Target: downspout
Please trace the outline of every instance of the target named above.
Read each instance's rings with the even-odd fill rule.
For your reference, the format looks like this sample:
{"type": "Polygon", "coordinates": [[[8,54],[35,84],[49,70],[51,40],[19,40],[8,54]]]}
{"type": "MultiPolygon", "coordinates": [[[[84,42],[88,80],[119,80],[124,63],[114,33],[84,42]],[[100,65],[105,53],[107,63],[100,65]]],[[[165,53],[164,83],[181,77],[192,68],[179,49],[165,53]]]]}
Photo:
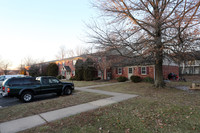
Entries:
{"type": "Polygon", "coordinates": [[[182,74],[184,74],[185,64],[183,61],[183,65],[182,74]]]}

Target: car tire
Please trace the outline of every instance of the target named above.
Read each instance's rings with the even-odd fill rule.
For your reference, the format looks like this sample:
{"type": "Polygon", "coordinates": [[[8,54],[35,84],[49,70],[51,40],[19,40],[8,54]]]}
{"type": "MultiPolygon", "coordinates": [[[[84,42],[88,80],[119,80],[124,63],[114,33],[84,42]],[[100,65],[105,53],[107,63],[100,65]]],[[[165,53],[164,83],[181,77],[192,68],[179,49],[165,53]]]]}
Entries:
{"type": "Polygon", "coordinates": [[[68,87],[67,86],[64,90],[63,94],[66,95],[71,95],[72,93],[72,89],[68,87]]]}
{"type": "Polygon", "coordinates": [[[27,102],[31,102],[33,100],[34,96],[32,92],[30,91],[26,91],[22,93],[21,96],[21,101],[22,101],[26,103],[27,102]]]}

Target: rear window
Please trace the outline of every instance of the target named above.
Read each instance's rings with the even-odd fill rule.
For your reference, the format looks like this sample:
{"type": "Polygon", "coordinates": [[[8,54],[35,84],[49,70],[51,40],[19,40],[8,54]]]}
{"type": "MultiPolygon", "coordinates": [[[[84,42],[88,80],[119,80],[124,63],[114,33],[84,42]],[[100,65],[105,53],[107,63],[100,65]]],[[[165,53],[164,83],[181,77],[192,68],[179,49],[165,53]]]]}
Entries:
{"type": "Polygon", "coordinates": [[[26,79],[22,79],[24,80],[22,81],[24,85],[30,85],[36,83],[36,80],[33,78],[24,78],[26,79]]]}
{"type": "Polygon", "coordinates": [[[10,86],[17,86],[22,85],[22,81],[24,80],[20,79],[13,78],[12,80],[11,78],[8,84],[10,86]]]}
{"type": "Polygon", "coordinates": [[[3,85],[6,86],[4,85],[13,86],[28,85],[29,85],[37,83],[36,82],[35,78],[13,78],[9,79],[6,79],[8,80],[4,81],[3,85]]]}

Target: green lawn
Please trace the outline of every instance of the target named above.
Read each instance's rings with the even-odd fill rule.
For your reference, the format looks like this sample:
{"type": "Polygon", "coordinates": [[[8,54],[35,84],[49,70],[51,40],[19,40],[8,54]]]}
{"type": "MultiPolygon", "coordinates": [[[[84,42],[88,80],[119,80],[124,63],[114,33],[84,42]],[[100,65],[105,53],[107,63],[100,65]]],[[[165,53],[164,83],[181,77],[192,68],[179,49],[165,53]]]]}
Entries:
{"type": "Polygon", "coordinates": [[[149,133],[161,132],[168,133],[174,132],[178,133],[193,132],[200,133],[200,91],[188,92],[175,89],[172,88],[172,85],[167,85],[166,89],[155,89],[152,84],[144,83],[132,83],[128,82],[130,83],[126,83],[98,88],[95,89],[98,89],[110,91],[127,93],[140,95],[139,97],[130,99],[125,101],[95,110],[83,113],[67,118],[60,120],[38,127],[25,131],[26,132],[66,132],[75,133],[79,132],[84,133],[95,133],[100,132],[105,133],[109,132],[126,133],[144,132],[149,133]]]}
{"type": "Polygon", "coordinates": [[[3,122],[20,118],[28,116],[35,115],[41,113],[50,111],[63,108],[80,104],[90,102],[96,100],[105,98],[110,97],[110,96],[93,93],[83,92],[76,91],[72,94],[74,95],[65,96],[61,96],[53,99],[50,99],[39,101],[29,103],[21,104],[4,108],[0,109],[0,123],[3,122]]]}

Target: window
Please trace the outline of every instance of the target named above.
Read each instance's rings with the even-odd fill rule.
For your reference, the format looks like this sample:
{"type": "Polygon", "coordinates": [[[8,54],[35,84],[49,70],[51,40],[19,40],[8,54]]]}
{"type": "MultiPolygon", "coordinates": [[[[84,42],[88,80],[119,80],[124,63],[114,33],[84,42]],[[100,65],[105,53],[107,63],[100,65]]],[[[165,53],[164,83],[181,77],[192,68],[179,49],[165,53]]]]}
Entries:
{"type": "Polygon", "coordinates": [[[47,85],[49,84],[49,79],[45,78],[42,79],[42,84],[47,85]]]}
{"type": "Polygon", "coordinates": [[[65,72],[66,71],[62,70],[62,76],[65,76],[65,72]]]}
{"type": "Polygon", "coordinates": [[[121,75],[122,73],[122,68],[118,68],[118,75],[121,75]]]}
{"type": "Polygon", "coordinates": [[[52,84],[58,83],[60,82],[56,79],[54,78],[50,79],[49,78],[49,83],[54,83],[52,84]]]}
{"type": "Polygon", "coordinates": [[[11,79],[9,83],[10,86],[20,86],[18,85],[22,84],[22,79],[11,79]]]}
{"type": "Polygon", "coordinates": [[[75,66],[77,60],[73,60],[73,65],[75,66]]]}
{"type": "Polygon", "coordinates": [[[141,73],[142,75],[146,75],[147,74],[146,69],[146,67],[141,67],[141,73]]]}
{"type": "Polygon", "coordinates": [[[0,76],[0,81],[4,81],[5,80],[5,76],[0,76]]]}
{"type": "Polygon", "coordinates": [[[128,71],[129,74],[133,74],[133,68],[129,68],[128,71]]]}
{"type": "Polygon", "coordinates": [[[75,71],[72,71],[72,75],[75,76],[75,71]]]}
{"type": "Polygon", "coordinates": [[[193,59],[192,61],[188,61],[188,65],[195,65],[195,61],[193,59]]]}
{"type": "Polygon", "coordinates": [[[101,73],[102,74],[100,70],[98,70],[98,77],[101,77],[101,73]]]}

